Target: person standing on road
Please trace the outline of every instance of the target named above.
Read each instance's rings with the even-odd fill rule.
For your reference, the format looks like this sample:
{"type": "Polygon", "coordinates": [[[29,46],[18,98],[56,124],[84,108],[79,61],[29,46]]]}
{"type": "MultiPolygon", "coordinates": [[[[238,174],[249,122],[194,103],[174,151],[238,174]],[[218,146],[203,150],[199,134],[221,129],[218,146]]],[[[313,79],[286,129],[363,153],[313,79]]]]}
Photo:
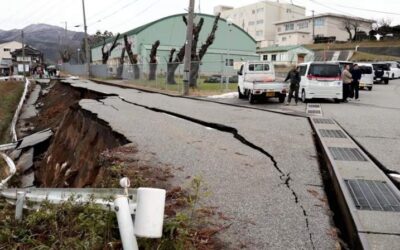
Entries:
{"type": "Polygon", "coordinates": [[[290,78],[290,87],[288,96],[288,100],[285,105],[289,105],[291,103],[291,99],[294,92],[295,95],[295,105],[297,105],[298,101],[298,97],[300,84],[301,78],[299,72],[299,67],[295,66],[294,66],[292,70],[289,71],[285,81],[286,83],[290,78]]]}
{"type": "Polygon", "coordinates": [[[342,73],[343,87],[343,102],[348,102],[347,99],[349,97],[350,87],[351,84],[353,79],[352,80],[352,75],[349,70],[349,65],[345,65],[344,69],[342,73]]]}
{"type": "MultiPolygon", "coordinates": [[[[351,74],[353,79],[351,84],[352,86],[352,91],[354,91],[354,96],[355,100],[358,100],[359,96],[359,88],[360,80],[362,76],[362,72],[358,65],[356,64],[352,67],[351,74]]],[[[352,95],[350,96],[353,96],[353,92],[352,95]]]]}

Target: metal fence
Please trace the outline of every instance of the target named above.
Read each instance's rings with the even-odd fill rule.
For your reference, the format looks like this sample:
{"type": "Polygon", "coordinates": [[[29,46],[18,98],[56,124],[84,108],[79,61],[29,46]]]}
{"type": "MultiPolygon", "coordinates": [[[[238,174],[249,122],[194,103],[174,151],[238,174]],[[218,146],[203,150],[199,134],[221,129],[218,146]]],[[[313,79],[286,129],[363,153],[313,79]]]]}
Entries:
{"type": "MultiPolygon", "coordinates": [[[[183,91],[184,73],[184,64],[179,63],[162,63],[152,64],[148,63],[140,64],[130,64],[126,63],[122,65],[114,64],[90,64],[90,76],[102,80],[120,80],[125,83],[130,83],[141,86],[179,92],[183,91]]],[[[210,61],[206,62],[192,62],[192,68],[198,68],[197,72],[191,74],[198,76],[191,79],[196,79],[196,85],[198,89],[203,90],[224,91],[237,82],[237,72],[239,65],[234,65],[231,61],[231,65],[227,66],[224,61],[210,61]]],[[[73,75],[82,76],[86,76],[85,65],[79,65],[63,64],[60,69],[66,73],[73,75]]]]}

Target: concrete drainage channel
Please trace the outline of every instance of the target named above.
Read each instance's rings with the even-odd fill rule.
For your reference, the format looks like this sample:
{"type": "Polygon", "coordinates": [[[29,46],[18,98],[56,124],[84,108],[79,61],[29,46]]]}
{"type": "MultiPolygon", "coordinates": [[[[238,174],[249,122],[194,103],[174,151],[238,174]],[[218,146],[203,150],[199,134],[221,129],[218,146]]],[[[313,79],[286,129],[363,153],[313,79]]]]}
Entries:
{"type": "Polygon", "coordinates": [[[389,178],[353,140],[349,134],[341,128],[339,124],[332,119],[323,117],[322,112],[321,105],[317,104],[308,104],[306,113],[310,115],[310,122],[312,127],[315,132],[318,146],[321,151],[323,160],[329,171],[330,179],[334,193],[336,202],[335,206],[341,216],[339,226],[345,233],[346,242],[351,249],[394,249],[398,248],[400,240],[400,192],[389,178]]]}

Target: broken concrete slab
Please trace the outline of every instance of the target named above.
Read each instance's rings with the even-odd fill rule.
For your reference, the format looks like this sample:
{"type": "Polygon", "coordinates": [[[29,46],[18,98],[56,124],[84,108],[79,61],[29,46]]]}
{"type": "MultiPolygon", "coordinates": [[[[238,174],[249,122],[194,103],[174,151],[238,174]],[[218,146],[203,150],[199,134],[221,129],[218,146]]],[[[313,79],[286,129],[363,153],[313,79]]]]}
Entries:
{"type": "MultiPolygon", "coordinates": [[[[14,150],[10,153],[9,157],[15,161],[16,160],[20,157],[22,150],[16,150],[18,149],[14,150]]],[[[16,143],[15,146],[17,145],[16,143]]]]}
{"type": "Polygon", "coordinates": [[[35,176],[34,178],[34,172],[29,172],[31,173],[22,176],[21,179],[21,188],[26,188],[35,186],[34,185],[35,176]]]}
{"type": "Polygon", "coordinates": [[[30,149],[22,154],[17,163],[17,170],[22,173],[23,173],[33,167],[34,149],[35,148],[30,148],[30,149]]]}
{"type": "Polygon", "coordinates": [[[42,131],[41,131],[31,135],[25,137],[18,142],[20,142],[17,148],[18,149],[23,149],[29,147],[31,147],[35,145],[45,141],[49,139],[53,134],[52,130],[51,129],[47,129],[42,131]]]}
{"type": "Polygon", "coordinates": [[[37,101],[39,97],[41,91],[41,87],[40,85],[36,85],[34,89],[29,96],[26,103],[20,116],[20,119],[27,119],[33,117],[37,115],[37,109],[35,108],[35,104],[37,101]]]}

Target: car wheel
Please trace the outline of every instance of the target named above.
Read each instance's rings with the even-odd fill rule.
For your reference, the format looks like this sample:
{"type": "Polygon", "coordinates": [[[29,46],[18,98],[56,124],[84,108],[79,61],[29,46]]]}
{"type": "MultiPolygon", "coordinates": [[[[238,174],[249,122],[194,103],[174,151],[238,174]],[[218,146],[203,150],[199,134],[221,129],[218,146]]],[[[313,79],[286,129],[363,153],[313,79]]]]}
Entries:
{"type": "Polygon", "coordinates": [[[384,79],[384,83],[387,84],[389,83],[389,79],[384,79]]]}
{"type": "Polygon", "coordinates": [[[368,87],[368,90],[371,91],[372,89],[372,87],[368,87]]]}
{"type": "Polygon", "coordinates": [[[240,99],[244,99],[245,97],[246,96],[242,94],[240,90],[240,87],[238,87],[238,98],[240,99]]]}
{"type": "Polygon", "coordinates": [[[395,74],[393,72],[392,77],[391,79],[395,79],[395,74]]]}
{"type": "Polygon", "coordinates": [[[250,104],[254,104],[255,102],[255,96],[250,92],[248,96],[248,99],[250,104]]]}
{"type": "Polygon", "coordinates": [[[302,90],[301,99],[303,103],[307,103],[308,99],[307,101],[305,90],[302,90]]]}
{"type": "Polygon", "coordinates": [[[281,94],[279,97],[279,101],[280,103],[284,103],[286,96],[285,94],[281,94]]]}

